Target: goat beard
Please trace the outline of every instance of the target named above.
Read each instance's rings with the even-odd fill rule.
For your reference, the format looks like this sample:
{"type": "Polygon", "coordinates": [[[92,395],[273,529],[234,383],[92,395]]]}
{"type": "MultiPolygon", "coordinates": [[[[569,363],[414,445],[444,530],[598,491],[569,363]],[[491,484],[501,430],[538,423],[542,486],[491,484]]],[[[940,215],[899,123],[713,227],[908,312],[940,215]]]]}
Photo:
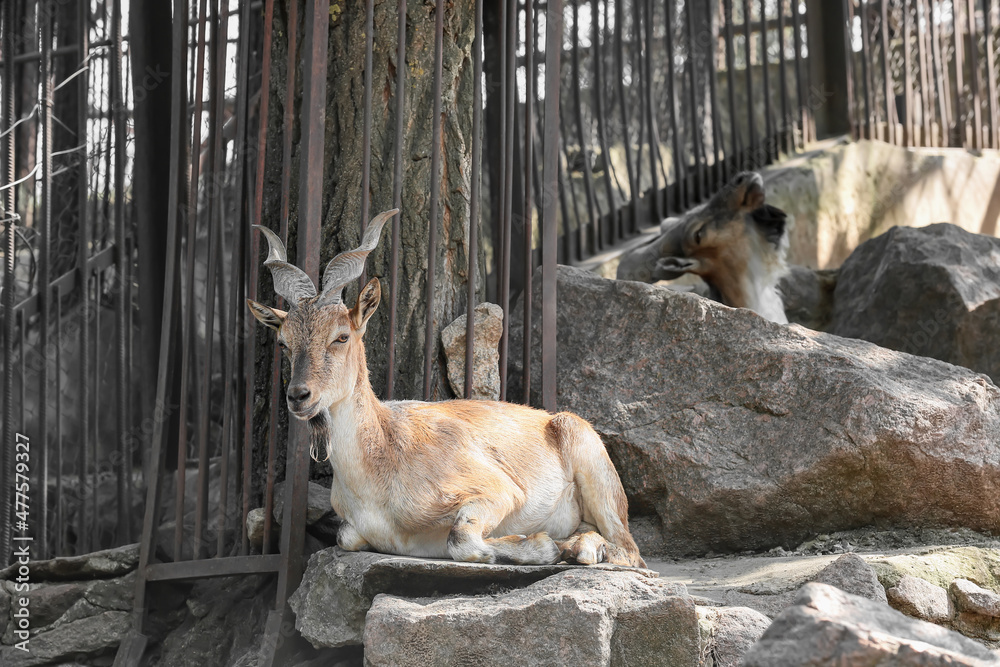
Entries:
{"type": "Polygon", "coordinates": [[[310,430],[310,456],[312,460],[321,463],[328,461],[330,457],[329,442],[332,421],[328,408],[323,408],[312,418],[308,422],[310,430]],[[318,457],[318,452],[322,450],[326,450],[326,458],[321,461],[318,457]]]}

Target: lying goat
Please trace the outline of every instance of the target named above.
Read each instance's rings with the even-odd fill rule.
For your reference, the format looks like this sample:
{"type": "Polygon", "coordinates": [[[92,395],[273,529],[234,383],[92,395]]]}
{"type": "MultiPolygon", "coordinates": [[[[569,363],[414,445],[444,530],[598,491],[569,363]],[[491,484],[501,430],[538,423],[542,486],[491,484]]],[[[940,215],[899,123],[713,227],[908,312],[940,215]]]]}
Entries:
{"type": "Polygon", "coordinates": [[[700,276],[708,286],[713,298],[731,307],[748,308],[775,322],[787,323],[782,299],[777,288],[778,282],[787,271],[785,259],[788,247],[785,212],[766,204],[762,178],[754,172],[744,172],[737,175],[706,204],[682,219],[667,224],[656,239],[623,257],[618,269],[617,278],[650,282],[677,279],[687,272],[700,276]]]}
{"type": "Polygon", "coordinates": [[[288,263],[281,239],[260,226],[270,245],[265,266],[271,270],[276,291],[291,305],[288,313],[247,300],[257,320],[277,331],[278,344],[291,363],[291,379],[285,395],[290,413],[310,423],[314,448],[324,447],[334,471],[330,504],[343,520],[338,537],[339,546],[348,551],[369,550],[419,557],[449,557],[457,561],[549,564],[564,559],[586,565],[604,561],[625,566],[646,566],[628,529],[627,501],[618,476],[599,436],[586,421],[570,413],[551,414],[520,405],[495,402],[460,400],[432,403],[412,401],[380,402],[370,385],[362,335],[380,300],[380,282],[373,278],[363,289],[351,310],[342,301],[342,289],[361,275],[367,255],[377,246],[382,227],[397,211],[377,215],[368,228],[359,249],[339,254],[326,267],[320,293],[302,270],[288,263]]]}

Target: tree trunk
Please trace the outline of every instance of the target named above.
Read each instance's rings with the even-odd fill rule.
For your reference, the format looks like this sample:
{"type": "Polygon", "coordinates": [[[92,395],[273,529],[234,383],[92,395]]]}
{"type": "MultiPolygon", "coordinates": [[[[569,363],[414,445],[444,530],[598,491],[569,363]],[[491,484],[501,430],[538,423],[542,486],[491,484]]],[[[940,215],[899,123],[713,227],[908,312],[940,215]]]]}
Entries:
{"type": "MultiPolygon", "coordinates": [[[[135,218],[139,258],[137,263],[140,331],[145,332],[140,338],[139,365],[143,377],[155,378],[158,371],[159,350],[166,260],[166,242],[170,160],[171,64],[171,6],[161,0],[133,0],[130,6],[129,25],[134,103],[135,147],[132,198],[133,210],[144,212],[135,218]]],[[[141,401],[141,421],[152,419],[155,399],[155,383],[144,383],[141,401]]]]}

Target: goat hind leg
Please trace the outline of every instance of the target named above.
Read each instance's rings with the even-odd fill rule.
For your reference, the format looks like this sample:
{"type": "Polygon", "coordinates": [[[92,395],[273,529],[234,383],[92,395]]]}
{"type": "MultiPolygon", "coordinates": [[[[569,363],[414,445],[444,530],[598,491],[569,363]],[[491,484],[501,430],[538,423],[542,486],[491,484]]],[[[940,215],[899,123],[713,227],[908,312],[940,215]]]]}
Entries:
{"type": "Polygon", "coordinates": [[[501,521],[504,515],[496,507],[488,503],[474,502],[465,505],[460,509],[449,534],[447,545],[449,554],[455,561],[491,563],[534,564],[552,564],[559,560],[560,549],[546,533],[536,533],[529,536],[513,535],[496,538],[485,538],[501,521]]]}

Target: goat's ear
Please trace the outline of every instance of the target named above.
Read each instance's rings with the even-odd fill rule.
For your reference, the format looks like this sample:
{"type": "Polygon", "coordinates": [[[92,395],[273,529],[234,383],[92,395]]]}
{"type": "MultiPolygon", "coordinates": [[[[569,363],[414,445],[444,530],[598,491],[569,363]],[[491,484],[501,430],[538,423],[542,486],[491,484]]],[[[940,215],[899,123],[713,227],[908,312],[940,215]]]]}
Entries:
{"type": "Polygon", "coordinates": [[[753,211],[750,215],[754,223],[768,242],[776,249],[779,248],[786,231],[787,215],[785,212],[771,205],[765,205],[753,211]]]}
{"type": "Polygon", "coordinates": [[[287,311],[284,311],[269,307],[249,299],[247,299],[247,305],[256,319],[264,325],[277,331],[281,326],[287,315],[287,311]]]}
{"type": "Polygon", "coordinates": [[[372,278],[365,286],[359,295],[357,304],[350,314],[356,329],[363,334],[365,330],[367,322],[376,310],[380,302],[381,292],[380,281],[376,278],[372,278]]]}

